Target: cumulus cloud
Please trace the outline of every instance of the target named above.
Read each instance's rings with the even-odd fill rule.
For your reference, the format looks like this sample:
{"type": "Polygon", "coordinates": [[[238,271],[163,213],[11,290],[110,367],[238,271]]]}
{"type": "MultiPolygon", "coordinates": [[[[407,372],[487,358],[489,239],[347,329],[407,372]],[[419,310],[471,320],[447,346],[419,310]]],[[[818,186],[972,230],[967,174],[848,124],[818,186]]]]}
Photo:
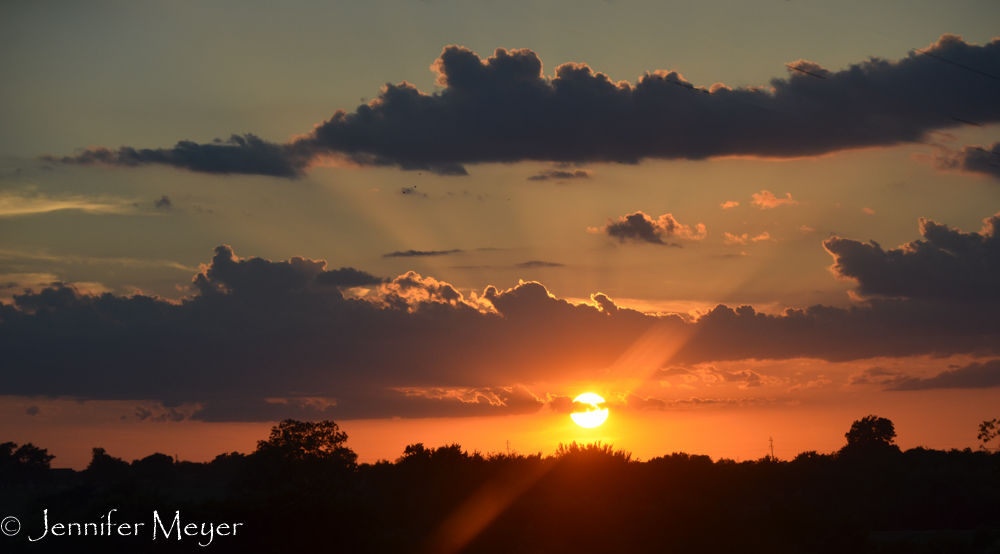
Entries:
{"type": "Polygon", "coordinates": [[[720,205],[722,209],[726,210],[734,208],[739,206],[739,202],[737,201],[727,201],[720,205]]]}
{"type": "Polygon", "coordinates": [[[589,232],[606,234],[611,237],[616,238],[621,242],[631,242],[661,244],[666,244],[663,239],[672,239],[688,241],[695,241],[704,239],[706,235],[705,226],[700,223],[696,225],[693,230],[691,226],[679,223],[672,214],[664,214],[654,221],[650,216],[640,211],[620,217],[616,220],[608,218],[605,225],[599,228],[588,228],[589,232]]]}
{"type": "Polygon", "coordinates": [[[582,63],[563,63],[548,77],[536,52],[498,49],[486,60],[462,46],[447,46],[431,67],[442,90],[428,95],[407,82],[385,85],[377,98],[350,111],[339,110],[309,132],[283,144],[270,143],[250,134],[205,144],[183,141],[170,149],[89,148],[73,156],[47,159],[66,163],[134,166],[160,164],[214,174],[255,174],[297,178],[310,164],[334,162],[424,170],[446,175],[465,175],[464,164],[534,160],[562,162],[635,162],[645,159],[703,159],[721,156],[751,156],[773,158],[813,156],[842,150],[920,142],[931,132],[963,125],[963,120],[984,124],[1000,121],[994,82],[981,73],[1000,74],[1000,38],[981,46],[948,33],[924,50],[895,61],[873,58],[834,72],[804,59],[790,63],[787,77],[772,80],[769,87],[730,88],[718,82],[709,88],[690,83],[675,71],[659,70],[645,73],[634,83],[614,80],[582,63]],[[962,71],[954,63],[977,71],[962,71]]]}
{"type": "Polygon", "coordinates": [[[323,271],[316,275],[314,278],[315,283],[319,285],[334,286],[348,288],[378,285],[384,282],[385,280],[363,271],[348,267],[343,267],[339,269],[323,271]]]}
{"type": "Polygon", "coordinates": [[[868,243],[835,237],[825,240],[822,244],[834,258],[833,272],[840,277],[857,280],[859,292],[865,294],[949,301],[1000,303],[1000,236],[996,233],[1000,227],[1000,213],[984,219],[984,227],[978,232],[966,233],[924,218],[919,219],[919,231],[925,240],[916,240],[886,252],[875,240],[868,243]]]}
{"type": "Polygon", "coordinates": [[[758,206],[763,209],[775,208],[782,205],[796,205],[800,203],[793,199],[791,193],[786,193],[786,198],[779,198],[769,191],[763,190],[759,193],[755,193],[751,195],[753,199],[751,204],[758,206]]]}
{"type": "MultiPolygon", "coordinates": [[[[536,398],[522,389],[533,384],[614,377],[615,362],[639,344],[650,366],[667,368],[659,378],[737,383],[748,388],[772,383],[762,374],[746,371],[719,372],[708,364],[713,361],[813,358],[840,361],[899,356],[973,354],[1000,357],[1000,327],[995,304],[955,302],[920,298],[878,298],[847,308],[815,306],[766,315],[749,306],[718,306],[693,320],[673,314],[647,314],[617,306],[606,294],[593,294],[593,303],[574,304],[556,297],[538,282],[522,282],[506,290],[488,286],[481,294],[464,294],[449,283],[409,271],[386,282],[352,267],[328,271],[326,261],[296,256],[284,261],[238,257],[229,246],[220,246],[192,280],[192,295],[175,302],[138,293],[126,297],[98,291],[89,294],[72,285],[57,283],[13,296],[12,304],[0,304],[0,395],[39,396],[154,402],[201,420],[262,421],[289,418],[419,417],[514,413],[539,409],[551,399],[536,398]],[[372,287],[365,296],[345,296],[339,288],[355,285],[372,287]]],[[[994,371],[990,363],[953,377],[940,377],[938,383],[994,371]]]]}

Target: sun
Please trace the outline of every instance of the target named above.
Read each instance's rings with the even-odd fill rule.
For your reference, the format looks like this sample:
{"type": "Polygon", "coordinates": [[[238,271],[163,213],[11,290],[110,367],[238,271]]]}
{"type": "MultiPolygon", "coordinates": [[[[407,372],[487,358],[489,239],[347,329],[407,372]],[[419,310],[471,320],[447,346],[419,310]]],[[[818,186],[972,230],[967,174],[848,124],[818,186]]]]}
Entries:
{"type": "Polygon", "coordinates": [[[585,428],[593,428],[599,426],[605,422],[609,414],[608,408],[601,408],[597,405],[605,403],[605,399],[594,393],[584,393],[574,399],[574,403],[590,404],[586,411],[573,413],[570,414],[573,421],[578,425],[585,428]]]}

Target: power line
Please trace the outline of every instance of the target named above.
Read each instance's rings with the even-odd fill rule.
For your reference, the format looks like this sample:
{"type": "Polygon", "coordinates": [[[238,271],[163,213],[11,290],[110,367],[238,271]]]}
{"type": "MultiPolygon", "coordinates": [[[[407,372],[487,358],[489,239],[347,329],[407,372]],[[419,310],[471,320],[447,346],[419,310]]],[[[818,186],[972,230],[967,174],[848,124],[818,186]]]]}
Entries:
{"type": "Polygon", "coordinates": [[[788,64],[783,64],[787,67],[793,70],[818,78],[826,80],[826,77],[798,68],[788,64]]]}
{"type": "Polygon", "coordinates": [[[981,71],[950,60],[941,57],[919,49],[914,49],[915,51],[939,60],[969,71],[1000,81],[1000,77],[981,71]]]}

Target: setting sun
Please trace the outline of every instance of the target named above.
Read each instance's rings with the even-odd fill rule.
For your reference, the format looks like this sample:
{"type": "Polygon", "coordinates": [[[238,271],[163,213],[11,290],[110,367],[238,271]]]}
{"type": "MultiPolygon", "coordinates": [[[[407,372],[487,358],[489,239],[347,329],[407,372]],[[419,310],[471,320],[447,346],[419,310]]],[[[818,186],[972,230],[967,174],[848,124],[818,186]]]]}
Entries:
{"type": "Polygon", "coordinates": [[[602,408],[598,405],[605,403],[605,399],[596,394],[591,393],[584,393],[574,399],[574,403],[580,403],[589,405],[584,412],[571,413],[572,420],[578,425],[585,428],[593,428],[599,426],[605,422],[609,414],[608,408],[602,408]]]}

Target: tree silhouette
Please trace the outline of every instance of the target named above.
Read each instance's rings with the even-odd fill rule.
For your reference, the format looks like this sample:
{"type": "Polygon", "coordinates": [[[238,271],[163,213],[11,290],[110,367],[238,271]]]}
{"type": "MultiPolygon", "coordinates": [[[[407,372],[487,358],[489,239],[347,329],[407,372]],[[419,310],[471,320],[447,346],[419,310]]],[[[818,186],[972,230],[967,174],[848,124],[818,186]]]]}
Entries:
{"type": "Polygon", "coordinates": [[[350,467],[356,466],[357,455],[350,449],[344,445],[347,439],[346,433],[339,431],[339,427],[333,421],[307,422],[286,419],[277,426],[273,427],[268,440],[258,441],[257,449],[254,454],[262,457],[278,459],[291,462],[302,462],[322,460],[339,462],[350,467]]]}
{"type": "Polygon", "coordinates": [[[272,428],[269,439],[258,441],[257,450],[247,457],[244,467],[243,482],[252,487],[262,487],[275,489],[311,487],[320,482],[336,480],[355,471],[357,467],[357,455],[345,445],[348,436],[332,421],[308,422],[287,419],[272,428]]]}
{"type": "Polygon", "coordinates": [[[11,478],[32,480],[44,477],[50,467],[50,462],[56,456],[48,454],[47,450],[39,448],[30,443],[26,443],[20,446],[13,442],[0,443],[0,476],[11,478]]]}
{"type": "Polygon", "coordinates": [[[859,420],[854,421],[850,429],[845,435],[847,443],[840,451],[841,456],[866,456],[900,452],[899,447],[894,444],[896,433],[891,420],[873,415],[868,415],[859,420]]]}
{"type": "Polygon", "coordinates": [[[984,443],[979,447],[983,450],[988,451],[989,447],[986,446],[990,441],[1000,435],[1000,429],[998,429],[998,419],[994,418],[993,420],[987,420],[982,422],[979,427],[979,433],[977,438],[984,443]]]}
{"type": "Polygon", "coordinates": [[[121,478],[129,473],[130,467],[128,463],[119,458],[109,455],[104,448],[98,447],[92,448],[92,459],[86,469],[86,473],[89,478],[99,481],[109,481],[121,478]]]}

